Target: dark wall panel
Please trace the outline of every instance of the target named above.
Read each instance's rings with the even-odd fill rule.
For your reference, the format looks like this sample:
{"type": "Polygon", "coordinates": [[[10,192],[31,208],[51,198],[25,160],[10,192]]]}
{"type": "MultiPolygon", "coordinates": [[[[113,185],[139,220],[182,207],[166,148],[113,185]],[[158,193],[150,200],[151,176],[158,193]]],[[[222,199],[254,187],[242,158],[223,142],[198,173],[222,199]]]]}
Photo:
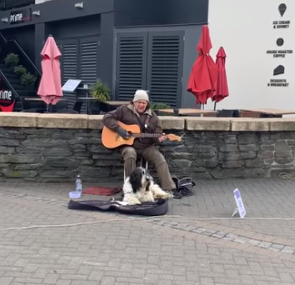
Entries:
{"type": "Polygon", "coordinates": [[[96,15],[94,16],[86,17],[68,20],[59,21],[52,23],[48,23],[47,26],[46,32],[47,32],[53,35],[55,39],[67,38],[80,37],[96,35],[100,34],[100,15],[96,15]]]}
{"type": "Polygon", "coordinates": [[[87,16],[88,17],[94,14],[98,14],[102,13],[111,12],[113,11],[113,0],[86,0],[80,1],[74,0],[56,0],[52,1],[49,1],[34,7],[39,8],[43,16],[43,17],[39,17],[40,22],[56,21],[61,19],[83,17],[87,16]],[[76,3],[80,3],[81,2],[84,4],[83,9],[78,9],[74,7],[76,3]]]}
{"type": "Polygon", "coordinates": [[[158,4],[163,0],[151,0],[147,1],[137,0],[115,0],[115,8],[114,6],[115,14],[115,26],[124,26],[143,25],[147,25],[151,24],[160,25],[165,23],[165,19],[162,14],[161,4],[158,4]]]}
{"type": "Polygon", "coordinates": [[[115,0],[115,26],[120,27],[126,26],[147,25],[164,25],[197,24],[203,24],[208,22],[208,0],[151,0],[147,1],[133,0],[115,0]]]}
{"type": "Polygon", "coordinates": [[[35,29],[34,25],[29,25],[31,26],[19,27],[13,29],[3,30],[1,31],[4,36],[7,40],[11,39],[15,39],[32,60],[35,61],[35,29]]]}
{"type": "MultiPolygon", "coordinates": [[[[33,16],[31,21],[20,24],[17,26],[24,26],[30,24],[35,24],[47,22],[58,21],[68,19],[75,19],[85,17],[90,17],[94,15],[98,15],[102,13],[108,13],[113,12],[113,6],[114,8],[113,0],[85,0],[81,1],[73,0],[53,0],[55,1],[50,1],[40,4],[28,6],[33,11],[37,10],[41,12],[39,17],[33,16]],[[75,7],[75,4],[81,2],[83,3],[83,8],[81,9],[75,7]]],[[[5,11],[0,11],[0,19],[10,17],[10,10],[5,11]]],[[[8,28],[12,28],[12,25],[0,21],[0,30],[8,28]]],[[[22,9],[27,9],[26,7],[22,9]]]]}
{"type": "Polygon", "coordinates": [[[100,47],[100,51],[98,59],[99,63],[98,68],[98,74],[99,78],[110,86],[112,86],[112,76],[113,58],[114,32],[114,13],[106,13],[101,15],[101,26],[100,47]]]}
{"type": "Polygon", "coordinates": [[[162,0],[158,2],[161,3],[161,8],[165,17],[166,24],[204,24],[208,22],[208,12],[209,0],[162,0]]]}

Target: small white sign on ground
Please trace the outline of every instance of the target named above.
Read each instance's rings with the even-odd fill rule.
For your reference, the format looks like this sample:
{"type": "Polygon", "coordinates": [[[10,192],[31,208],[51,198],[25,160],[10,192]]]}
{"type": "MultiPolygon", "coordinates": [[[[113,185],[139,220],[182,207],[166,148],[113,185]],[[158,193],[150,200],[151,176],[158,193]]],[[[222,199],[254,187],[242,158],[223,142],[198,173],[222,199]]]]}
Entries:
{"type": "Polygon", "coordinates": [[[240,218],[244,218],[246,215],[246,210],[244,206],[241,194],[239,190],[240,189],[235,189],[233,192],[236,204],[237,207],[232,215],[232,217],[236,215],[238,212],[240,217],[240,218]]]}

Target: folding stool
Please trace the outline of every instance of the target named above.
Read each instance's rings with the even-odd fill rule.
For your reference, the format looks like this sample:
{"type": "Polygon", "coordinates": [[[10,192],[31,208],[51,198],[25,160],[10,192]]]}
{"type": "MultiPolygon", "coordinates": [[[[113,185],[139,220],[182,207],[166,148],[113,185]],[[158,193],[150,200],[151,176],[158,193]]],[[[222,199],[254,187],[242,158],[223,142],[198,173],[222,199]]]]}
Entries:
{"type": "MultiPolygon", "coordinates": [[[[140,167],[142,167],[146,169],[147,171],[148,169],[148,163],[147,161],[143,159],[144,158],[140,156],[137,160],[136,163],[139,161],[140,163],[140,167]]],[[[124,167],[124,182],[126,178],[125,171],[125,165],[124,167]]]]}

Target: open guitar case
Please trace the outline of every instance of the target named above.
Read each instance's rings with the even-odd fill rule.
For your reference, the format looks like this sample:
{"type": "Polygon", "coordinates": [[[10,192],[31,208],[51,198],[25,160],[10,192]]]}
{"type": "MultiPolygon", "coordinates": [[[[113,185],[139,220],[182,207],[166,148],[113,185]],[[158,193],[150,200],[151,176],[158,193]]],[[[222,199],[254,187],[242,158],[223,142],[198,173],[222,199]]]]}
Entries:
{"type": "Polygon", "coordinates": [[[116,211],[122,214],[140,215],[147,216],[154,216],[165,215],[168,210],[168,200],[158,200],[154,202],[144,202],[139,205],[123,205],[120,201],[112,200],[108,201],[96,200],[92,200],[78,201],[70,200],[68,204],[68,209],[77,210],[103,211],[116,211]]]}

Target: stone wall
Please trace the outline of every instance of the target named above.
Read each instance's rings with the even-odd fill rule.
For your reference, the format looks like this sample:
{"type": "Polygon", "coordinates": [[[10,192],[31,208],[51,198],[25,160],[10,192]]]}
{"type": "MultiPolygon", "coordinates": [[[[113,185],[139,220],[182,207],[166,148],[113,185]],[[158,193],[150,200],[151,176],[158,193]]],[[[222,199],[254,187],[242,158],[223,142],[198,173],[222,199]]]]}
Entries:
{"type": "MultiPolygon", "coordinates": [[[[14,179],[39,182],[68,182],[73,180],[77,173],[81,174],[83,181],[122,180],[123,176],[123,165],[118,152],[107,150],[101,143],[101,116],[46,114],[24,114],[0,116],[0,180],[14,179]]],[[[159,147],[169,163],[172,174],[179,175],[188,174],[195,178],[226,178],[230,177],[241,178],[266,177],[276,176],[282,171],[294,172],[295,123],[291,120],[277,119],[247,119],[191,118],[184,118],[162,117],[165,132],[183,136],[183,144],[176,146],[167,146],[159,147]],[[284,126],[284,130],[277,129],[284,126]]]]}
{"type": "Polygon", "coordinates": [[[181,169],[193,176],[199,178],[229,178],[227,177],[240,178],[269,177],[278,175],[283,169],[294,170],[294,155],[295,139],[290,139],[290,137],[295,138],[295,132],[284,134],[286,133],[254,132],[193,132],[189,132],[185,141],[185,146],[178,149],[178,153],[169,154],[167,157],[173,170],[181,169]]]}

